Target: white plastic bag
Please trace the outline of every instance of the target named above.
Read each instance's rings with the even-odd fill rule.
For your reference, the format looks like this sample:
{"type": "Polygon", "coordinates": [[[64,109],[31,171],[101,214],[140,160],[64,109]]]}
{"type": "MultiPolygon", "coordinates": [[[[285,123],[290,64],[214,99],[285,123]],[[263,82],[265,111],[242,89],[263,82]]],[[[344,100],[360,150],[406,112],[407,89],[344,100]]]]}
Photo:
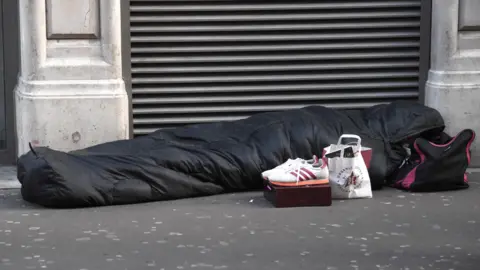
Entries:
{"type": "Polygon", "coordinates": [[[373,198],[370,179],[366,165],[361,153],[361,139],[358,135],[344,134],[339,139],[337,145],[333,144],[324,149],[325,156],[336,151],[340,151],[340,154],[337,153],[336,157],[329,158],[325,157],[329,168],[329,179],[332,191],[332,199],[373,198]],[[357,143],[342,144],[343,139],[347,139],[345,138],[355,139],[357,143]],[[344,157],[346,151],[350,153],[349,157],[344,157]],[[346,150],[349,146],[351,149],[346,150]]]}

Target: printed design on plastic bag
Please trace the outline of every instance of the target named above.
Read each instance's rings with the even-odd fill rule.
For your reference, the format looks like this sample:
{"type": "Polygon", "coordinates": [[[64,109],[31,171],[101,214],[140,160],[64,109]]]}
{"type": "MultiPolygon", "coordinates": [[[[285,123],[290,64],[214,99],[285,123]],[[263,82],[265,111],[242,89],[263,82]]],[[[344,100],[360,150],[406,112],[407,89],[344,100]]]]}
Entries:
{"type": "Polygon", "coordinates": [[[357,189],[361,188],[364,183],[364,176],[360,167],[357,166],[356,165],[352,171],[352,167],[348,167],[341,170],[337,173],[336,180],[342,180],[338,182],[338,187],[341,191],[346,192],[350,192],[356,189],[357,189]]]}

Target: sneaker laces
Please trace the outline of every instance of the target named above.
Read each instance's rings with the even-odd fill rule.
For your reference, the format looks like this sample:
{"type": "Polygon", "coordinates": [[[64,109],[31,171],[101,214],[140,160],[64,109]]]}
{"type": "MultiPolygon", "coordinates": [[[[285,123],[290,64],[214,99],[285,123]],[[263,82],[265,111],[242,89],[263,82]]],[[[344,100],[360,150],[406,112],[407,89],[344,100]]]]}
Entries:
{"type": "Polygon", "coordinates": [[[289,171],[293,165],[298,164],[306,163],[305,162],[305,160],[301,159],[290,159],[288,160],[277,169],[280,169],[285,171],[289,171]]]}

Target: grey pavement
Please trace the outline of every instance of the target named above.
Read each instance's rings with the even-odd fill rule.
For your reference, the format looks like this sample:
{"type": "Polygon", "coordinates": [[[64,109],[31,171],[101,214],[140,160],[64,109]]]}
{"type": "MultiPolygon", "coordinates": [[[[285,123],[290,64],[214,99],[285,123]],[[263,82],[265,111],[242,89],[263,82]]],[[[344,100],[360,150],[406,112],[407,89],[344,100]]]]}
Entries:
{"type": "Polygon", "coordinates": [[[16,167],[14,166],[0,166],[0,189],[6,189],[19,188],[22,186],[21,185],[17,179],[17,174],[16,167]]]}
{"type": "Polygon", "coordinates": [[[0,270],[43,269],[76,270],[204,269],[247,269],[251,270],[274,269],[324,269],[333,270],[364,269],[368,270],[383,269],[440,269],[471,270],[480,269],[480,173],[474,173],[471,188],[461,191],[437,193],[413,194],[390,189],[375,192],[373,199],[337,201],[330,207],[316,207],[276,209],[264,200],[261,192],[251,192],[154,203],[82,209],[56,210],[32,206],[22,200],[18,190],[0,190],[0,270]]]}

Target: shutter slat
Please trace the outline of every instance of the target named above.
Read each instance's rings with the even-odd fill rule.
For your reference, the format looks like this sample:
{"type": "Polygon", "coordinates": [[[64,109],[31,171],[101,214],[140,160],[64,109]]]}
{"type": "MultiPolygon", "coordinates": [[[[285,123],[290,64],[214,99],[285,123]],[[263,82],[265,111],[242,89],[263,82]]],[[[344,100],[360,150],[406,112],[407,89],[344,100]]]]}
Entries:
{"type": "Polygon", "coordinates": [[[249,116],[245,114],[238,116],[215,116],[201,117],[199,116],[194,118],[186,116],[181,117],[149,118],[141,118],[143,119],[136,118],[132,119],[134,124],[150,124],[148,125],[157,124],[183,124],[200,123],[204,123],[216,121],[229,121],[238,120],[249,116]]]}
{"type": "Polygon", "coordinates": [[[420,45],[420,22],[421,0],[336,0],[280,1],[262,0],[252,1],[228,0],[130,0],[132,109],[134,135],[144,135],[161,128],[217,121],[230,121],[244,118],[256,113],[292,109],[312,105],[319,105],[339,109],[359,109],[396,100],[418,100],[420,45]]]}
{"type": "Polygon", "coordinates": [[[176,12],[187,11],[191,12],[210,11],[272,11],[276,10],[285,11],[303,10],[322,9],[361,9],[384,8],[413,7],[420,7],[420,3],[417,1],[384,1],[380,2],[359,2],[337,3],[309,3],[279,4],[271,3],[273,4],[264,5],[260,4],[256,5],[235,4],[225,5],[177,5],[153,6],[149,5],[145,6],[133,6],[129,9],[133,12],[176,12]]]}
{"type": "Polygon", "coordinates": [[[314,20],[341,20],[364,19],[393,18],[411,18],[420,16],[420,11],[408,11],[367,12],[354,12],[332,13],[318,13],[278,14],[272,15],[266,14],[244,15],[204,15],[200,16],[192,15],[179,15],[167,16],[143,15],[131,16],[131,22],[136,23],[145,22],[143,23],[190,22],[228,22],[251,21],[281,21],[314,20]]]}
{"type": "Polygon", "coordinates": [[[215,86],[180,86],[152,87],[140,85],[136,85],[133,89],[133,94],[171,94],[180,93],[184,94],[195,93],[221,93],[250,92],[273,92],[301,90],[317,91],[330,90],[336,90],[369,89],[373,91],[377,89],[413,88],[418,88],[418,81],[414,79],[402,81],[373,82],[371,81],[349,82],[341,81],[333,83],[313,83],[307,84],[300,82],[295,82],[295,84],[281,83],[283,84],[259,85],[237,85],[215,86]]]}
{"type": "Polygon", "coordinates": [[[145,84],[152,83],[156,84],[171,83],[177,83],[181,84],[192,83],[199,83],[204,82],[208,83],[223,82],[249,82],[272,81],[291,81],[314,80],[330,80],[343,79],[347,80],[358,79],[398,78],[414,78],[418,76],[418,73],[413,71],[397,71],[395,72],[377,72],[373,73],[367,72],[345,73],[337,74],[307,74],[285,75],[268,75],[246,76],[201,76],[195,77],[191,76],[173,77],[157,77],[141,78],[137,77],[132,79],[132,84],[145,84]]]}
{"type": "Polygon", "coordinates": [[[342,40],[363,39],[392,38],[419,37],[419,32],[415,31],[399,31],[397,32],[378,32],[360,33],[356,32],[348,33],[324,34],[301,34],[269,35],[261,34],[239,35],[210,35],[188,36],[183,35],[181,36],[168,36],[164,35],[160,36],[132,36],[131,38],[132,42],[143,42],[141,43],[152,42],[158,43],[167,42],[233,42],[248,41],[248,42],[271,41],[283,41],[287,40],[292,41],[315,40],[342,40]]]}
{"type": "Polygon", "coordinates": [[[230,65],[226,66],[214,66],[212,67],[199,65],[195,66],[169,67],[136,67],[132,68],[132,74],[151,74],[168,73],[172,74],[188,72],[191,73],[199,73],[216,72],[216,73],[229,72],[276,71],[294,71],[325,70],[348,69],[398,68],[413,68],[418,67],[419,63],[418,61],[406,61],[404,62],[382,62],[360,63],[336,63],[314,64],[308,64],[298,65],[294,64],[290,65],[248,65],[234,66],[230,65]]]}
{"type": "Polygon", "coordinates": [[[376,41],[364,42],[344,42],[316,43],[310,44],[306,43],[298,44],[293,44],[251,45],[244,45],[240,46],[230,45],[212,45],[212,44],[200,46],[152,47],[146,47],[142,44],[133,44],[136,46],[132,48],[132,53],[135,54],[135,58],[140,57],[140,53],[191,53],[208,52],[212,53],[229,52],[257,52],[288,51],[298,51],[321,50],[353,50],[357,49],[394,48],[411,48],[416,51],[419,46],[419,41],[403,41],[405,40],[388,41],[374,40],[376,41]]]}
{"type": "MultiPolygon", "coordinates": [[[[293,95],[289,94],[263,95],[259,95],[253,96],[248,94],[239,96],[228,95],[220,96],[207,96],[169,97],[152,97],[138,98],[133,101],[133,104],[144,105],[167,104],[190,104],[195,103],[199,104],[208,103],[224,103],[255,102],[293,101],[310,100],[346,99],[364,99],[375,98],[379,96],[392,98],[405,97],[415,97],[418,95],[417,91],[410,89],[409,90],[401,89],[402,90],[390,91],[383,91],[367,93],[310,93],[293,95]]],[[[134,114],[139,113],[145,114],[158,112],[169,113],[171,109],[169,108],[152,108],[151,106],[147,108],[144,107],[133,109],[134,114]]]]}
{"type": "Polygon", "coordinates": [[[225,32],[256,31],[280,31],[303,30],[322,30],[345,29],[361,29],[376,28],[380,29],[389,28],[414,28],[420,26],[420,22],[413,20],[409,21],[381,22],[340,23],[325,23],[285,24],[287,25],[271,24],[267,25],[263,24],[231,25],[227,26],[223,25],[189,26],[133,26],[130,30],[136,33],[162,33],[195,32],[217,32],[221,33],[225,32]]]}
{"type": "Polygon", "coordinates": [[[183,63],[214,63],[225,62],[229,63],[236,62],[270,61],[284,61],[313,60],[323,60],[370,59],[394,58],[419,57],[419,51],[393,51],[391,52],[378,52],[356,53],[322,54],[298,54],[276,55],[253,55],[231,56],[209,56],[171,57],[137,57],[131,60],[132,64],[145,63],[176,63],[174,64],[183,63]]]}

